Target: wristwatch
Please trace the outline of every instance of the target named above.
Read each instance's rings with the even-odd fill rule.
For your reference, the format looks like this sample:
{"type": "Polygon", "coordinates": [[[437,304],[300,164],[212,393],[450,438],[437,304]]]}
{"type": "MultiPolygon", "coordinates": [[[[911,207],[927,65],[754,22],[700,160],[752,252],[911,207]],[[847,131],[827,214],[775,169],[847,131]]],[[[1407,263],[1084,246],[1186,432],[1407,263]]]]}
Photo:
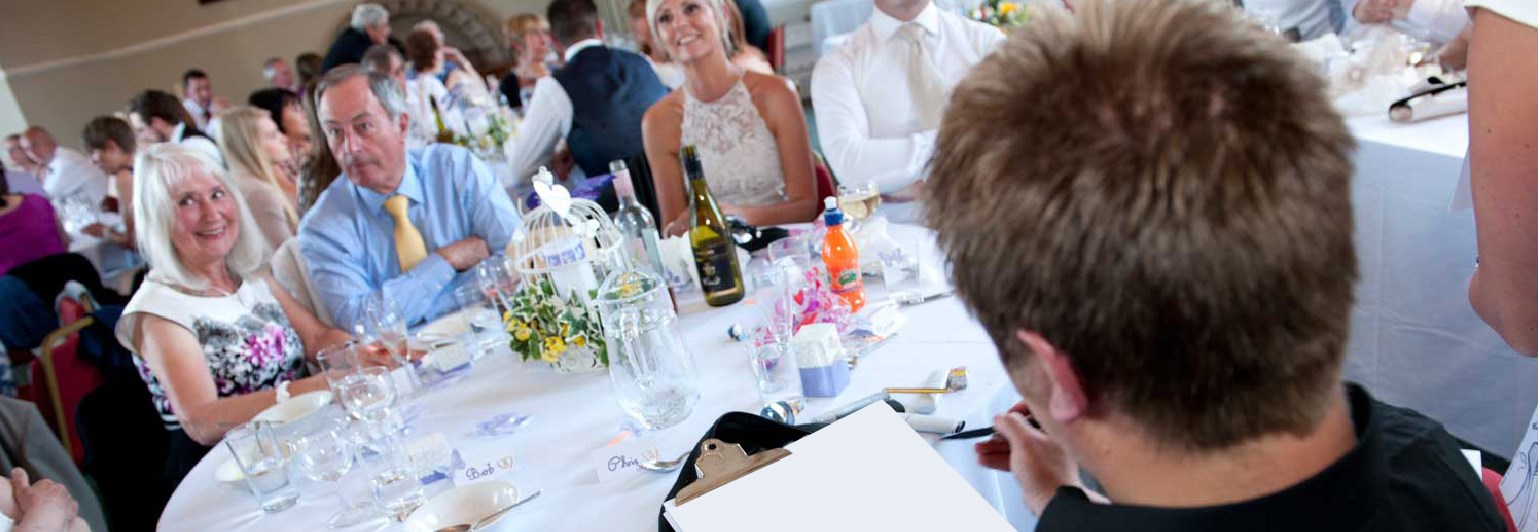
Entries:
{"type": "Polygon", "coordinates": [[[285,380],[278,383],[276,387],[276,392],[277,396],[276,403],[282,403],[287,401],[292,397],[289,391],[290,381],[285,380]]]}

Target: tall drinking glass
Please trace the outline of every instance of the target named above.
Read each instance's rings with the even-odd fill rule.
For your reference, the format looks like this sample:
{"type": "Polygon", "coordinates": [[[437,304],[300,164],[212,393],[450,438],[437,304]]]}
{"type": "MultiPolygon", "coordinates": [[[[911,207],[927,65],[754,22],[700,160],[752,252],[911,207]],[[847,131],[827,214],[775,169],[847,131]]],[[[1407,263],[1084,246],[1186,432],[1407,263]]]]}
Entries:
{"type": "Polygon", "coordinates": [[[760,310],[761,319],[748,341],[748,352],[760,398],[765,404],[784,401],[799,409],[804,399],[798,365],[790,345],[801,310],[793,297],[801,285],[802,273],[793,258],[783,258],[775,261],[759,263],[753,274],[757,290],[754,297],[760,310]]]}
{"type": "Polygon", "coordinates": [[[466,347],[471,349],[472,358],[479,359],[503,341],[503,329],[500,314],[493,303],[494,296],[489,296],[479,285],[467,284],[454,290],[454,295],[461,309],[461,315],[464,319],[470,335],[466,347]]]}
{"type": "Polygon", "coordinates": [[[364,314],[368,344],[376,343],[384,348],[397,366],[403,368],[402,391],[407,395],[412,395],[421,389],[421,382],[413,364],[409,360],[407,319],[395,301],[380,291],[367,298],[365,302],[364,314]]]}
{"type": "MultiPolygon", "coordinates": [[[[357,353],[358,343],[353,340],[325,347],[316,354],[316,361],[321,373],[326,378],[328,385],[335,394],[337,390],[337,385],[348,375],[352,374],[362,367],[357,353]]],[[[336,398],[341,403],[341,398],[339,394],[336,398]]]]}
{"type": "Polygon", "coordinates": [[[380,448],[380,452],[367,461],[369,471],[372,493],[376,502],[390,519],[397,522],[402,522],[414,511],[425,503],[425,492],[405,451],[399,443],[392,439],[380,448]]]}
{"type": "Polygon", "coordinates": [[[224,444],[234,457],[241,469],[248,487],[257,498],[263,511],[267,513],[277,513],[293,507],[298,500],[299,492],[289,478],[287,467],[289,458],[284,445],[279,440],[268,422],[255,422],[231,430],[225,435],[224,444]]]}
{"type": "Polygon", "coordinates": [[[342,508],[328,519],[327,523],[330,528],[343,528],[361,523],[373,517],[374,513],[373,506],[366,502],[353,503],[348,500],[340,481],[353,469],[355,460],[354,445],[338,427],[328,425],[307,434],[292,438],[289,443],[293,456],[303,472],[316,481],[334,484],[342,508]]]}

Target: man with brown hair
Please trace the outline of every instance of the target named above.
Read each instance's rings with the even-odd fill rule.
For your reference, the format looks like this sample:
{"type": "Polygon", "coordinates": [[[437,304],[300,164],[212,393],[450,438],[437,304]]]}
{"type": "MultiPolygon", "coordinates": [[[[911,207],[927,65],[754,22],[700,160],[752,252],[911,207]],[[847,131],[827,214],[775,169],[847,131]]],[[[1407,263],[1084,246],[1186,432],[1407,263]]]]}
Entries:
{"type": "Polygon", "coordinates": [[[958,293],[991,334],[1023,402],[994,421],[1000,436],[976,446],[981,464],[1014,472],[1042,531],[1163,530],[1448,531],[1505,529],[1492,500],[1450,437],[1433,420],[1373,401],[1364,389],[1340,382],[1357,272],[1350,191],[1354,141],[1320,89],[1322,83],[1278,37],[1266,35],[1217,3],[1176,0],[1109,1],[1074,2],[1075,13],[1045,10],[957,86],[944,119],[932,165],[927,218],[950,259],[958,293]],[[1078,475],[1080,466],[1100,481],[1105,494],[1088,492],[1078,475]]]}

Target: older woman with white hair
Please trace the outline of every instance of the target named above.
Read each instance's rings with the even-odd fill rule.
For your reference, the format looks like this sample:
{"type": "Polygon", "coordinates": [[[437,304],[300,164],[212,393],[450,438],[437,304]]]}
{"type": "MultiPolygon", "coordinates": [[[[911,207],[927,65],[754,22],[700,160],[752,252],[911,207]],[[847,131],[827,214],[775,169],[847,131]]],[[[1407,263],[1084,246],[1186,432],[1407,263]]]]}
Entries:
{"type": "Polygon", "coordinates": [[[812,221],[819,209],[810,141],[799,97],[782,78],[747,70],[729,60],[732,39],[724,0],[648,0],[646,8],[655,43],[684,68],[684,84],[648,109],[642,124],[645,149],[660,202],[661,225],[687,228],[687,189],[678,154],[682,146],[695,145],[710,189],[726,214],[739,216],[749,224],[762,226],[812,221]]]}
{"type": "Polygon", "coordinates": [[[171,436],[171,453],[165,470],[174,484],[231,428],[242,425],[263,410],[291,395],[328,388],[322,377],[304,377],[304,361],[325,346],[350,340],[348,333],[323,326],[312,313],[283,291],[267,272],[259,271],[268,252],[234,180],[207,156],[175,144],[159,144],[141,151],[135,161],[134,209],[138,217],[137,242],[150,268],[146,280],[126,307],[116,329],[117,339],[135,353],[134,361],[171,436]]]}

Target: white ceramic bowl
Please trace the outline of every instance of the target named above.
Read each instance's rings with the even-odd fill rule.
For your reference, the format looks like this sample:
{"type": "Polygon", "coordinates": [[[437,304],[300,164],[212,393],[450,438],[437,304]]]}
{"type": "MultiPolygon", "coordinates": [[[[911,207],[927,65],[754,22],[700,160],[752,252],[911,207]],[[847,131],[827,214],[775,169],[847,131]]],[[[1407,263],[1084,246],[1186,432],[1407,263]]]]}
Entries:
{"type": "Polygon", "coordinates": [[[333,399],[331,391],[315,391],[292,397],[287,401],[273,405],[254,416],[253,421],[269,421],[281,424],[288,424],[296,422],[323,409],[331,403],[333,399]]]}
{"type": "Polygon", "coordinates": [[[470,524],[516,502],[518,498],[518,490],[506,482],[490,481],[458,487],[435,496],[420,508],[411,514],[403,524],[408,532],[434,532],[442,528],[463,524],[470,524]]]}

